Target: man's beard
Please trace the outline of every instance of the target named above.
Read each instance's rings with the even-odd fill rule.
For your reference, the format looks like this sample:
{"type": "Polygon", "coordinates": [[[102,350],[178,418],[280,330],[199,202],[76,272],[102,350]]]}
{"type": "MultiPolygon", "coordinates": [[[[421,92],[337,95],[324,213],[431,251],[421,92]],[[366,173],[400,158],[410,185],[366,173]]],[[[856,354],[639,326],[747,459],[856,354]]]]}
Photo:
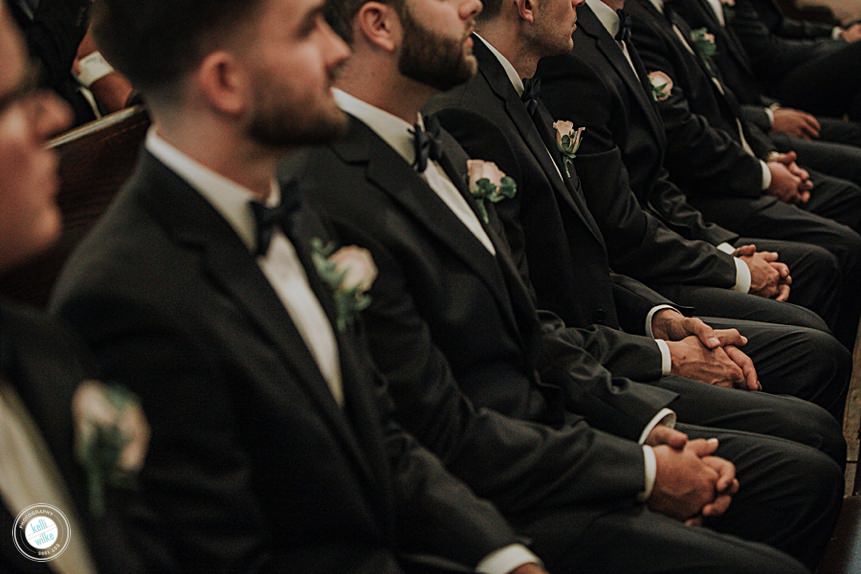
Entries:
{"type": "MultiPolygon", "coordinates": [[[[345,133],[348,122],[346,114],[340,110],[331,98],[325,105],[321,101],[299,102],[283,102],[284,94],[276,91],[274,97],[268,97],[265,92],[259,95],[259,104],[248,125],[248,133],[254,141],[268,147],[279,148],[295,146],[322,144],[335,140],[345,133]]],[[[274,88],[270,86],[267,90],[271,94],[274,88]]]]}
{"type": "Polygon", "coordinates": [[[467,81],[476,73],[477,65],[474,56],[465,54],[463,40],[466,38],[451,39],[443,37],[423,27],[410,13],[408,8],[403,9],[401,19],[404,31],[404,40],[399,57],[398,66],[400,72],[405,76],[444,92],[467,81]]]}

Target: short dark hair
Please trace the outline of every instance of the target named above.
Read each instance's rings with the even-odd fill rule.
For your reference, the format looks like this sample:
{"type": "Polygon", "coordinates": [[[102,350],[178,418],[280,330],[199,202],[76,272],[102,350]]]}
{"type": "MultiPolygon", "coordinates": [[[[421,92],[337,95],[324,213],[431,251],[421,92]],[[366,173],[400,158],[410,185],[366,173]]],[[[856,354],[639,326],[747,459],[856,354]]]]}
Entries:
{"type": "MultiPolygon", "coordinates": [[[[361,7],[370,0],[327,0],[325,4],[324,14],[327,21],[330,26],[347,44],[352,45],[353,39],[353,21],[361,7]]],[[[398,11],[398,15],[402,15],[405,8],[405,0],[375,0],[385,4],[393,5],[398,11]]]]}
{"type": "Polygon", "coordinates": [[[130,79],[133,85],[144,93],[170,88],[182,75],[195,67],[207,49],[242,23],[255,15],[264,0],[100,0],[94,3],[93,16],[93,31],[99,48],[110,62],[130,79]]]}

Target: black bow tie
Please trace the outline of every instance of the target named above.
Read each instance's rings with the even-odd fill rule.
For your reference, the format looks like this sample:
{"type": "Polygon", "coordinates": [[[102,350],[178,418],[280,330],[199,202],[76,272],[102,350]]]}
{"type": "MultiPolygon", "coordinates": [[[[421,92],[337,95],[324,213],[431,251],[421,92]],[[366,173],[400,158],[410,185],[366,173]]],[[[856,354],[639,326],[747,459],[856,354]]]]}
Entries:
{"type": "Polygon", "coordinates": [[[412,132],[414,137],[415,160],[413,165],[418,173],[423,173],[426,169],[429,160],[438,161],[442,158],[442,150],[440,140],[440,128],[438,120],[434,117],[426,117],[424,121],[425,128],[423,129],[420,124],[416,123],[413,128],[412,132]]]}
{"type": "Polygon", "coordinates": [[[619,29],[615,38],[617,42],[626,43],[630,42],[631,34],[631,17],[622,9],[618,9],[617,13],[619,17],[619,29]]]}
{"type": "Polygon", "coordinates": [[[540,78],[533,78],[523,79],[524,90],[521,96],[521,100],[525,105],[530,115],[534,114],[540,102],[541,83],[540,78]]]}
{"type": "Polygon", "coordinates": [[[253,200],[249,202],[249,206],[255,219],[256,225],[256,245],[255,256],[265,256],[268,252],[269,248],[276,226],[280,227],[289,238],[292,232],[293,217],[302,205],[299,191],[295,182],[291,182],[282,187],[280,204],[269,207],[258,201],[253,200]]]}

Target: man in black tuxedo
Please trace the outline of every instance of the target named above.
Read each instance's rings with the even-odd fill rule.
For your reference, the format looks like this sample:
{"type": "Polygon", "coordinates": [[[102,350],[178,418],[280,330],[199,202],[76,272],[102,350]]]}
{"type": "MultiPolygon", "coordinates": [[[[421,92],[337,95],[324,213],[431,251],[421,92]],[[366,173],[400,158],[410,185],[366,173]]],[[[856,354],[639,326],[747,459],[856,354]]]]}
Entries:
{"type": "MultiPolygon", "coordinates": [[[[754,4],[749,0],[737,0],[729,12],[728,25],[732,28],[746,49],[756,73],[765,83],[768,94],[792,106],[825,116],[836,117],[848,114],[851,120],[861,120],[861,42],[847,43],[841,39],[801,39],[777,35],[771,31],[761,19],[754,4]]],[[[859,34],[855,29],[852,38],[859,34]]]]}
{"type": "MultiPolygon", "coordinates": [[[[797,343],[812,350],[813,355],[835,357],[838,365],[848,365],[848,354],[832,336],[814,329],[801,329],[774,324],[781,321],[804,324],[808,310],[711,285],[702,279],[715,256],[698,249],[676,249],[655,238],[671,236],[675,247],[688,242],[665,228],[654,216],[645,212],[621,178],[621,159],[617,150],[594,158],[601,168],[588,170],[591,179],[582,181],[572,165],[569,178],[551,128],[553,119],[535,95],[532,115],[512,80],[531,75],[540,56],[562,53],[570,40],[551,47],[525,37],[516,37],[517,49],[535,53],[522,71],[500,61],[483,38],[476,38],[475,52],[480,73],[469,82],[431,100],[427,106],[473,157],[487,157],[516,180],[522,192],[497,207],[506,225],[506,235],[524,277],[528,276],[536,291],[538,307],[556,313],[571,327],[587,328],[595,322],[617,328],[620,322],[612,292],[610,269],[653,282],[681,304],[694,304],[698,312],[709,315],[771,320],[771,324],[745,325],[743,330],[753,343],[744,348],[751,356],[766,389],[812,399],[835,414],[841,407],[830,400],[839,397],[845,387],[846,366],[823,374],[817,361],[811,358],[807,366],[792,365],[797,360],[784,353],[786,343],[772,344],[788,335],[803,337],[797,343]],[[827,400],[813,399],[828,387],[827,400]],[[679,275],[694,283],[697,278],[704,284],[684,284],[679,275]]],[[[641,305],[636,332],[649,334],[651,316],[648,305],[641,305]]],[[[716,247],[699,242],[702,247],[717,252],[716,247]]],[[[823,323],[814,316],[814,327],[823,323]]]]}
{"type": "MultiPolygon", "coordinates": [[[[681,525],[634,506],[635,520],[628,510],[608,511],[622,500],[601,503],[590,496],[594,483],[564,480],[544,470],[545,443],[521,454],[517,419],[583,431],[582,415],[601,429],[651,445],[663,442],[675,433],[653,424],[669,413],[663,406],[685,408],[687,397],[675,398],[659,385],[650,388],[611,376],[563,336],[558,322],[540,321],[503,238],[491,202],[479,203],[466,189],[467,157],[446,133],[437,141],[434,126],[419,118],[419,110],[431,95],[466,80],[474,71],[469,32],[478,3],[469,1],[451,3],[417,0],[396,7],[373,2],[332,2],[328,14],[336,30],[351,43],[354,54],[338,78],[338,104],[353,116],[347,138],[309,151],[285,166],[284,177],[299,183],[306,199],[320,209],[341,240],[369,246],[381,268],[364,317],[375,361],[388,376],[400,419],[478,492],[490,492],[501,509],[533,538],[552,571],[666,571],[671,563],[683,570],[687,564],[681,547],[716,568],[747,570],[750,565],[728,564],[705,539],[679,539],[681,525]],[[618,535],[631,544],[627,552],[608,553],[608,543],[618,535]],[[582,497],[563,507],[557,506],[562,494],[580,491],[582,497]],[[497,412],[495,428],[489,426],[487,408],[497,412]],[[648,551],[655,563],[644,564],[640,553],[648,551]]],[[[678,382],[711,395],[702,403],[719,404],[721,393],[736,404],[735,416],[746,410],[744,395],[686,381],[678,382]]],[[[737,433],[687,428],[693,437],[716,432],[723,448],[741,438],[737,433]]],[[[748,448],[758,450],[760,437],[746,435],[740,452],[731,446],[722,452],[738,454],[748,448]]],[[[743,513],[749,501],[742,490],[730,508],[743,513]]],[[[762,407],[774,400],[794,410],[784,399],[757,395],[762,407]]],[[[659,454],[658,469],[666,452],[663,444],[643,452],[659,454]]],[[[559,456],[568,456],[575,443],[558,444],[559,456]]],[[[714,522],[725,527],[736,519],[727,516],[714,522]]]]}
{"type": "MultiPolygon", "coordinates": [[[[700,239],[732,252],[735,246],[753,244],[766,251],[776,251],[790,264],[794,279],[790,300],[817,310],[848,348],[852,348],[861,307],[855,294],[857,283],[846,283],[843,297],[839,286],[842,268],[848,270],[847,277],[859,277],[861,267],[853,272],[853,259],[839,261],[824,248],[800,243],[752,238],[740,238],[738,234],[706,221],[702,214],[688,202],[684,194],[671,180],[663,165],[668,144],[663,122],[654,100],[646,71],[633,42],[623,28],[614,7],[620,9],[625,4],[618,0],[589,0],[578,9],[578,27],[574,34],[575,49],[568,54],[542,59],[537,70],[542,82],[542,99],[556,118],[568,120],[587,130],[574,164],[581,176],[590,170],[603,168],[591,159],[612,150],[618,150],[624,160],[623,177],[642,205],[657,215],[670,227],[689,239],[700,239]],[[843,311],[837,309],[842,301],[843,311]]],[[[774,197],[763,197],[751,203],[750,210],[761,210],[778,202],[774,197]]],[[[833,230],[855,237],[856,233],[834,224],[826,224],[823,234],[833,230]]],[[[810,216],[811,224],[818,225],[822,218],[810,216]]],[[[723,173],[722,177],[731,179],[732,173],[723,173]]],[[[744,234],[744,227],[735,230],[744,234]]]]}
{"type": "MultiPolygon", "coordinates": [[[[710,219],[733,229],[738,228],[752,236],[812,243],[831,251],[844,265],[844,283],[851,293],[861,280],[857,273],[859,246],[858,235],[843,227],[861,228],[861,191],[854,184],[814,173],[807,182],[808,171],[798,166],[793,154],[774,154],[774,143],[757,128],[744,121],[733,93],[722,81],[719,74],[709,62],[699,56],[689,27],[673,9],[657,0],[632,0],[625,5],[631,16],[635,41],[651,80],[668,88],[657,99],[667,134],[668,145],[665,163],[673,180],[688,193],[689,200],[710,219]],[[762,199],[767,194],[780,198],[781,203],[762,199]],[[829,223],[830,218],[843,226],[829,223]]],[[[841,331],[842,340],[854,336],[854,328],[847,324],[841,331]]]]}
{"type": "Polygon", "coordinates": [[[295,194],[272,185],[275,167],[286,146],[328,139],[341,131],[346,120],[331,99],[330,82],[349,51],[322,19],[322,2],[285,0],[166,3],[116,0],[97,4],[94,20],[98,43],[133,81],[149,101],[154,121],[139,167],[110,210],[71,259],[57,287],[53,305],[90,343],[108,376],[137,390],[153,425],[152,449],[140,476],[140,496],[126,516],[134,548],[149,572],[421,572],[456,569],[524,574],[544,572],[498,512],[445,472],[438,460],[390,420],[382,381],[364,354],[351,320],[361,299],[344,300],[373,281],[373,264],[356,248],[331,253],[313,239],[327,237],[312,214],[303,211],[295,194]],[[508,569],[493,565],[497,552],[518,552],[521,559],[508,569]]]}
{"type": "MultiPolygon", "coordinates": [[[[76,425],[81,422],[80,416],[73,417],[73,397],[78,400],[85,385],[90,393],[102,388],[99,383],[80,384],[97,373],[79,343],[63,327],[36,312],[4,302],[0,305],[0,531],[0,571],[11,574],[81,573],[132,573],[138,571],[124,554],[121,530],[110,520],[112,515],[91,515],[87,476],[75,457],[76,425]],[[19,540],[29,559],[13,543],[13,525],[23,510],[35,504],[51,504],[67,517],[71,531],[68,548],[51,560],[36,563],[37,553],[19,540]]],[[[60,215],[54,197],[58,188],[55,153],[45,148],[48,138],[69,124],[70,110],[55,96],[35,89],[31,82],[24,44],[6,8],[0,3],[0,58],[5,63],[0,70],[0,271],[5,271],[44,251],[59,237],[60,215]]],[[[58,540],[63,540],[65,529],[60,518],[58,540]]]]}
{"type": "Polygon", "coordinates": [[[861,124],[827,117],[815,116],[804,111],[785,107],[774,99],[766,97],[762,79],[753,72],[753,66],[743,45],[727,22],[733,15],[732,9],[723,5],[719,0],[686,0],[673,6],[693,29],[704,29],[714,36],[714,54],[709,58],[719,71],[722,79],[738,99],[745,119],[770,135],[779,151],[796,151],[799,162],[821,172],[855,182],[861,182],[861,124]]]}

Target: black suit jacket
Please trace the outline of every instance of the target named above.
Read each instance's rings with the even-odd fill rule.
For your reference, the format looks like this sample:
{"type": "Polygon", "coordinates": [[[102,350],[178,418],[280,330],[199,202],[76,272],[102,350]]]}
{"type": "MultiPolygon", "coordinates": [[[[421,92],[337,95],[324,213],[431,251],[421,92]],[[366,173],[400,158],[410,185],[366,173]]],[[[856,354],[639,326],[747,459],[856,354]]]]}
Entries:
{"type": "Polygon", "coordinates": [[[542,80],[542,99],[555,117],[571,121],[576,125],[586,127],[586,135],[574,163],[581,175],[591,167],[588,156],[618,149],[624,162],[623,174],[641,205],[655,214],[671,229],[689,239],[702,240],[714,245],[735,240],[738,235],[717,225],[705,222],[701,213],[689,204],[683,192],[669,180],[669,175],[663,165],[667,143],[664,125],[649,88],[647,74],[633,44],[629,42],[628,50],[639,73],[635,73],[615,39],[606,30],[587,4],[578,8],[578,26],[574,36],[575,50],[567,55],[545,58],[539,63],[538,74],[542,80]]]}
{"type": "Polygon", "coordinates": [[[588,158],[597,165],[582,174],[576,170],[566,178],[551,128],[553,120],[542,104],[538,109],[542,115],[540,131],[511,85],[501,65],[480,40],[476,39],[474,52],[479,62],[479,74],[466,84],[430,101],[429,108],[472,157],[492,160],[517,182],[519,192],[513,201],[500,203],[498,209],[506,227],[506,236],[521,266],[526,268],[537,293],[539,306],[559,314],[568,325],[580,326],[596,323],[622,325],[633,332],[643,332],[642,317],[630,326],[624,317],[617,315],[610,282],[610,260],[615,271],[643,281],[689,283],[728,287],[735,283],[735,265],[726,254],[706,253],[694,248],[642,208],[621,179],[624,174],[618,149],[588,158]],[[557,172],[551,153],[563,172],[557,172]]]}
{"type": "MultiPolygon", "coordinates": [[[[667,74],[674,83],[671,96],[658,104],[666,129],[668,143],[666,165],[673,180],[689,193],[717,195],[731,195],[755,198],[762,196],[762,167],[760,161],[746,153],[742,147],[737,121],[740,120],[745,137],[757,157],[763,158],[775,148],[770,139],[758,129],[743,120],[737,100],[713,67],[707,69],[701,58],[690,53],[676,34],[668,20],[647,0],[631,0],[625,5],[633,20],[633,40],[648,71],[660,71],[667,74]],[[722,91],[718,89],[717,83],[721,83],[722,91]]],[[[673,20],[684,34],[690,34],[690,27],[676,13],[673,20]]]]}
{"type": "MultiPolygon", "coordinates": [[[[293,322],[247,248],[215,209],[168,168],[144,151],[139,168],[105,216],[72,257],[59,282],[52,305],[86,337],[110,378],[127,384],[140,395],[153,429],[151,451],[141,475],[142,492],[138,507],[128,516],[135,544],[151,572],[206,571],[396,572],[396,556],[413,551],[438,555],[470,566],[515,538],[500,515],[445,472],[438,461],[390,421],[378,377],[351,332],[337,335],[346,406],[339,408],[293,322]]],[[[310,262],[310,240],[327,237],[311,213],[298,213],[292,239],[312,287],[331,320],[334,305],[310,262]]]]}
{"type": "MultiPolygon", "coordinates": [[[[307,193],[310,201],[334,221],[342,241],[362,244],[376,254],[381,271],[373,306],[386,321],[370,321],[371,328],[378,328],[377,344],[385,340],[388,353],[374,353],[385,373],[391,368],[378,355],[400,362],[409,354],[416,358],[406,372],[410,378],[435,377],[450,368],[462,389],[477,406],[494,409],[509,416],[559,426],[576,412],[597,427],[628,438],[637,438],[647,422],[675,395],[614,378],[569,337],[560,333],[560,321],[541,320],[505,244],[496,231],[487,228],[499,254],[494,259],[400,157],[360,122],[354,120],[350,136],[315,155],[295,174],[314,189],[307,193]],[[567,375],[548,382],[539,373],[558,363],[567,375]],[[347,194],[342,189],[366,180],[368,193],[347,194]]],[[[448,135],[447,158],[443,163],[451,179],[461,186],[467,158],[448,135]]]]}
{"type": "MultiPolygon", "coordinates": [[[[590,429],[572,409],[604,429],[635,439],[643,426],[673,395],[613,378],[584,352],[541,325],[504,243],[492,228],[484,227],[498,251],[494,258],[404,160],[362,122],[353,118],[345,139],[292,159],[285,168],[285,177],[299,181],[306,198],[332,225],[341,241],[366,246],[372,253],[381,273],[371,290],[372,304],[363,314],[374,359],[388,379],[400,422],[445,462],[447,468],[516,519],[555,508],[572,508],[582,529],[595,509],[618,503],[630,504],[642,482],[641,452],[636,444],[590,429]],[[552,371],[557,375],[551,382],[539,373],[552,371]]],[[[471,205],[462,180],[466,158],[449,137],[441,164],[471,205]]]]}
{"type": "MultiPolygon", "coordinates": [[[[131,573],[138,571],[127,552],[121,527],[110,507],[123,501],[112,492],[106,492],[109,512],[97,518],[89,514],[86,474],[74,458],[74,426],[71,409],[72,397],[79,383],[98,374],[85,351],[74,337],[56,322],[36,312],[4,303],[0,308],[0,374],[20,397],[50,450],[49,454],[60,472],[75,508],[65,509],[55,501],[37,500],[31,501],[53,503],[68,512],[74,512],[80,520],[88,546],[100,572],[107,573],[131,573]]],[[[0,536],[0,571],[11,574],[47,573],[51,570],[44,565],[25,559],[13,545],[12,536],[0,536]]],[[[0,530],[10,533],[15,519],[0,500],[0,530]]]]}

